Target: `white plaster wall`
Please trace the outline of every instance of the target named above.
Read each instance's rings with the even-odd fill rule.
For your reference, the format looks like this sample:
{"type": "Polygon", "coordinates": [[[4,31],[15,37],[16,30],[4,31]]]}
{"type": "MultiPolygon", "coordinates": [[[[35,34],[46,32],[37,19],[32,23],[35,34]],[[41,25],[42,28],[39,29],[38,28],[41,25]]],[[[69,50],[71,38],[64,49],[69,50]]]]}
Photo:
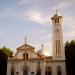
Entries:
{"type": "Polygon", "coordinates": [[[41,71],[41,75],[45,75],[45,65],[44,61],[41,61],[40,63],[41,71]]]}
{"type": "Polygon", "coordinates": [[[53,19],[52,21],[53,25],[52,26],[52,33],[53,39],[52,37],[53,45],[53,58],[55,59],[59,59],[63,60],[61,59],[65,60],[64,50],[63,39],[62,27],[63,21],[62,23],[62,18],[60,18],[58,17],[60,16],[56,17],[60,19],[60,22],[59,23],[55,23],[53,19]],[[59,50],[61,50],[61,54],[60,55],[56,54],[56,40],[60,40],[61,49],[59,50]],[[56,31],[54,30],[59,29],[59,33],[60,34],[56,33],[56,31]]]}
{"type": "Polygon", "coordinates": [[[36,73],[37,63],[38,62],[34,61],[32,62],[31,63],[31,72],[34,72],[34,75],[36,75],[36,73]]]}
{"type": "Polygon", "coordinates": [[[15,57],[18,59],[23,59],[23,55],[25,52],[28,53],[28,58],[33,58],[37,57],[35,53],[31,51],[20,51],[20,53],[19,51],[15,57]]]}
{"type": "Polygon", "coordinates": [[[7,66],[7,75],[11,75],[11,63],[8,63],[7,66]]]}
{"type": "MultiPolygon", "coordinates": [[[[62,75],[66,75],[66,68],[64,60],[63,62],[57,61],[52,62],[54,61],[51,62],[50,60],[47,64],[47,66],[51,66],[52,68],[52,75],[57,75],[57,66],[61,66],[62,70],[62,75]]],[[[34,75],[36,75],[37,71],[37,62],[39,61],[26,61],[26,66],[27,64],[29,68],[28,69],[28,75],[31,75],[31,72],[34,72],[34,75]]],[[[16,75],[16,72],[19,72],[19,75],[23,75],[23,68],[25,61],[21,61],[17,62],[14,62],[14,68],[15,70],[14,75],[16,75]]],[[[45,69],[46,63],[44,61],[40,61],[41,75],[45,75],[45,69]]],[[[11,65],[12,65],[10,61],[7,66],[7,75],[11,75],[11,65]]]]}
{"type": "Polygon", "coordinates": [[[46,64],[48,65],[46,66],[51,66],[52,68],[52,75],[57,75],[57,67],[60,66],[61,66],[62,71],[62,75],[66,75],[66,67],[65,62],[50,62],[46,64]]]}
{"type": "MultiPolygon", "coordinates": [[[[28,65],[28,75],[31,75],[31,72],[34,72],[34,75],[36,74],[36,62],[26,61],[26,65],[28,65]]],[[[24,65],[25,61],[19,61],[21,62],[16,62],[15,65],[15,75],[16,75],[16,72],[19,72],[19,75],[23,75],[23,68],[22,68],[24,65]]]]}

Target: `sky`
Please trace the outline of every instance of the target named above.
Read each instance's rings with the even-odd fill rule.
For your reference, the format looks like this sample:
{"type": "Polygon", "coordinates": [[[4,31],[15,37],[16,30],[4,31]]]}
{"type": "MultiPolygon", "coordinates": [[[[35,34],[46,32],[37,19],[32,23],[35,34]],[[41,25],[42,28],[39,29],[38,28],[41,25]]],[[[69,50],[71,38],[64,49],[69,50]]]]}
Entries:
{"type": "Polygon", "coordinates": [[[10,48],[15,52],[16,52],[16,48],[24,44],[25,42],[25,36],[27,39],[27,44],[31,45],[31,46],[35,47],[36,51],[41,49],[41,46],[43,43],[44,47],[44,52],[50,55],[52,55],[52,28],[52,24],[51,17],[55,14],[56,10],[59,10],[60,15],[64,16],[63,17],[63,31],[64,45],[67,40],[71,41],[69,40],[75,40],[75,0],[0,0],[0,47],[6,46],[6,47],[10,48]]]}

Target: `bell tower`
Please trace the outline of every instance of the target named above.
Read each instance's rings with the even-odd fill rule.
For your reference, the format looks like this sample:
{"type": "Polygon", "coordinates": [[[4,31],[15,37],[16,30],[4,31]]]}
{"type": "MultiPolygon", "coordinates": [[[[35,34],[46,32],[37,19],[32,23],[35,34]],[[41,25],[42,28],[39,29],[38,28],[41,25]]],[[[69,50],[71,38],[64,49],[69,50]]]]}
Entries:
{"type": "Polygon", "coordinates": [[[53,24],[52,27],[52,31],[53,45],[53,58],[55,59],[59,59],[57,60],[61,59],[65,59],[64,49],[63,40],[62,26],[63,22],[62,20],[62,16],[59,15],[57,9],[56,12],[54,16],[52,18],[51,16],[52,24],[53,24]]]}

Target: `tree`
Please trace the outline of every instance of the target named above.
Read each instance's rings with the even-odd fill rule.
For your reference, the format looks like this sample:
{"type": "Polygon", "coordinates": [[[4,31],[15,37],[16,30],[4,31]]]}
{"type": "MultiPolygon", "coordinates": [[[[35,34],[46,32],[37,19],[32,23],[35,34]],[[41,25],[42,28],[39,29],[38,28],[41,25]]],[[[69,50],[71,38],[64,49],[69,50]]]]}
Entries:
{"type": "Polygon", "coordinates": [[[2,48],[0,48],[0,75],[6,75],[7,69],[7,61],[8,57],[12,57],[13,55],[13,51],[12,53],[11,49],[4,47],[2,48]]]}
{"type": "Polygon", "coordinates": [[[13,56],[13,52],[10,48],[6,48],[5,45],[2,49],[1,47],[0,50],[3,50],[1,51],[9,57],[12,57],[13,56]]]}
{"type": "Polygon", "coordinates": [[[66,63],[66,67],[68,74],[69,75],[74,75],[75,73],[75,40],[71,40],[70,42],[66,41],[65,47],[65,51],[66,63]]]}
{"type": "Polygon", "coordinates": [[[6,75],[7,69],[7,60],[8,56],[6,54],[5,55],[1,49],[0,52],[0,75],[6,75]]]}

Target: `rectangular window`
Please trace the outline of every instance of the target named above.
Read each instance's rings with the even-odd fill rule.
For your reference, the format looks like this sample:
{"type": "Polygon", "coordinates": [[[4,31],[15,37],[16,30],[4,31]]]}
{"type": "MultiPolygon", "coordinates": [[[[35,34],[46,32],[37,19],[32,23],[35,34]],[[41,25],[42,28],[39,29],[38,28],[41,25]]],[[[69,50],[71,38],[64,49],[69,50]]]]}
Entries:
{"type": "Polygon", "coordinates": [[[61,53],[61,49],[60,40],[56,40],[56,54],[60,54],[61,53]]]}
{"type": "Polygon", "coordinates": [[[58,52],[58,45],[57,47],[58,43],[58,40],[56,40],[56,55],[58,52]]]}
{"type": "Polygon", "coordinates": [[[25,54],[23,54],[23,59],[25,59],[25,54]]]}
{"type": "Polygon", "coordinates": [[[58,40],[58,54],[62,53],[61,52],[61,49],[60,40],[58,40]]]}

